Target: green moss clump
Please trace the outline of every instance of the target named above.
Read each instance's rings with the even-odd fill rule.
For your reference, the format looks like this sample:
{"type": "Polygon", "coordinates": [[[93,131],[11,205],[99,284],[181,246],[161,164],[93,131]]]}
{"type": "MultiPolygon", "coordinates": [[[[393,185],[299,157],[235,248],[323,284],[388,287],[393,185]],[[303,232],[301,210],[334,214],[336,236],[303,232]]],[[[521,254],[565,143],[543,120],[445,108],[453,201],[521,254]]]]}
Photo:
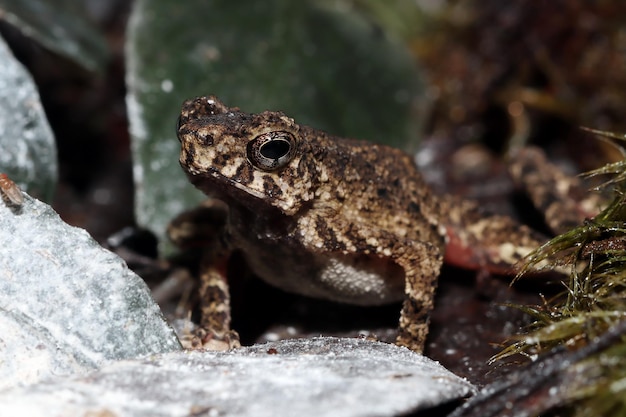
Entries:
{"type": "MultiPolygon", "coordinates": [[[[612,201],[596,216],[575,229],[556,237],[528,255],[520,275],[539,268],[570,268],[564,292],[538,306],[516,306],[532,316],[535,321],[524,334],[493,358],[491,362],[516,354],[522,354],[532,358],[557,348],[573,350],[596,343],[607,331],[626,321],[626,160],[609,164],[585,175],[589,177],[607,175],[608,179],[599,187],[613,194],[612,201]]],[[[626,415],[626,338],[619,336],[611,346],[572,364],[566,373],[577,376],[565,384],[564,404],[571,406],[568,412],[575,416],[626,415]]],[[[623,154],[626,136],[608,132],[589,130],[618,145],[623,154]]]]}

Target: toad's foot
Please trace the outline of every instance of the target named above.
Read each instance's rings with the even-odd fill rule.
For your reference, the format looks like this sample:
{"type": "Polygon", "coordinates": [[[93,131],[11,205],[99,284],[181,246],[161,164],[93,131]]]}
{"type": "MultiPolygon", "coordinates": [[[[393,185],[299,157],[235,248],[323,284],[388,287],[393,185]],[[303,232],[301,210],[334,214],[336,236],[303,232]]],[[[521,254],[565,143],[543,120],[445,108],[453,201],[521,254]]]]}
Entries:
{"type": "Polygon", "coordinates": [[[181,343],[184,349],[191,350],[224,351],[240,347],[239,335],[236,331],[230,330],[223,333],[218,333],[209,329],[199,328],[193,332],[185,336],[181,337],[181,343]]]}

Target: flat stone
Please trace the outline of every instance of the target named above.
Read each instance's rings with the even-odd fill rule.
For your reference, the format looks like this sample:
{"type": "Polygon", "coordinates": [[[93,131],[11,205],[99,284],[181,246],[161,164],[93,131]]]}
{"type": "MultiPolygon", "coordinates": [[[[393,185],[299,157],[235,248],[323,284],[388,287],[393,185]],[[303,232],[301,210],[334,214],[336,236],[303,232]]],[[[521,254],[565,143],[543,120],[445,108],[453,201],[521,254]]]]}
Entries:
{"type": "Polygon", "coordinates": [[[470,395],[476,391],[469,382],[456,376],[431,359],[394,345],[358,339],[334,338],[281,340],[226,352],[178,352],[152,356],[139,360],[116,362],[86,376],[53,380],[0,393],[0,415],[58,416],[100,415],[131,416],[256,416],[395,416],[431,407],[470,395]]]}

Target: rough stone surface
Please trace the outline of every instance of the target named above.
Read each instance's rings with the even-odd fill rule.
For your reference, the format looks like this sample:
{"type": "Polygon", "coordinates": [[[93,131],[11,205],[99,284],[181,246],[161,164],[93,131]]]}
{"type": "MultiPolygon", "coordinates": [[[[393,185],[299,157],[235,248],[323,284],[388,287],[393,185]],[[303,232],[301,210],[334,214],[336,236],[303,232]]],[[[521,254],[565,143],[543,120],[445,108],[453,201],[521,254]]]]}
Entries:
{"type": "Polygon", "coordinates": [[[134,358],[143,355],[180,349],[179,343],[170,327],[166,324],[145,283],[129,269],[119,257],[100,247],[84,230],[66,225],[49,206],[24,194],[24,205],[17,207],[5,201],[0,201],[0,389],[19,384],[29,383],[50,375],[66,375],[81,371],[91,370],[110,360],[134,358]]]}
{"type": "Polygon", "coordinates": [[[117,362],[87,376],[51,381],[0,393],[0,415],[56,416],[113,415],[118,416],[187,416],[191,415],[222,416],[392,416],[427,408],[472,394],[475,388],[468,382],[455,376],[437,363],[404,348],[382,343],[356,339],[318,338],[273,342],[228,352],[182,352],[157,355],[140,360],[117,362]]]}
{"type": "Polygon", "coordinates": [[[57,155],[54,137],[43,110],[36,87],[30,75],[14,57],[5,42],[0,37],[0,107],[0,172],[8,173],[14,181],[31,194],[43,199],[50,200],[57,178],[57,155]]]}

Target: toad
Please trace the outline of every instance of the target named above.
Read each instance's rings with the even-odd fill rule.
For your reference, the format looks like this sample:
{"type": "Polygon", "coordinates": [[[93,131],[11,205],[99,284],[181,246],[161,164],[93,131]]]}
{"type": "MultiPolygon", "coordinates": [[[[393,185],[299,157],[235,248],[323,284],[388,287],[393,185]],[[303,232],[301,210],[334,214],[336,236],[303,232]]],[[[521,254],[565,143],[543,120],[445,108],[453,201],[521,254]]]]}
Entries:
{"type": "MultiPolygon", "coordinates": [[[[217,341],[226,341],[228,347],[237,345],[237,334],[230,327],[229,302],[224,259],[233,251],[240,251],[253,273],[270,284],[290,292],[356,305],[379,305],[403,300],[396,343],[421,353],[426,337],[439,273],[444,259],[458,265],[484,267],[500,271],[508,269],[544,240],[529,229],[504,216],[486,215],[473,203],[452,197],[435,195],[424,182],[412,158],[401,150],[360,140],[340,138],[298,123],[281,112],[244,113],[235,107],[228,107],[213,95],[185,101],[178,123],[178,137],[181,143],[180,163],[192,184],[215,199],[208,205],[225,204],[228,210],[219,234],[210,233],[210,255],[205,258],[201,275],[202,332],[195,343],[206,347],[217,341]],[[486,249],[479,249],[484,241],[490,242],[486,249]]],[[[173,227],[170,233],[174,241],[185,240],[173,227]]],[[[195,229],[190,234],[202,234],[195,229]]]]}

